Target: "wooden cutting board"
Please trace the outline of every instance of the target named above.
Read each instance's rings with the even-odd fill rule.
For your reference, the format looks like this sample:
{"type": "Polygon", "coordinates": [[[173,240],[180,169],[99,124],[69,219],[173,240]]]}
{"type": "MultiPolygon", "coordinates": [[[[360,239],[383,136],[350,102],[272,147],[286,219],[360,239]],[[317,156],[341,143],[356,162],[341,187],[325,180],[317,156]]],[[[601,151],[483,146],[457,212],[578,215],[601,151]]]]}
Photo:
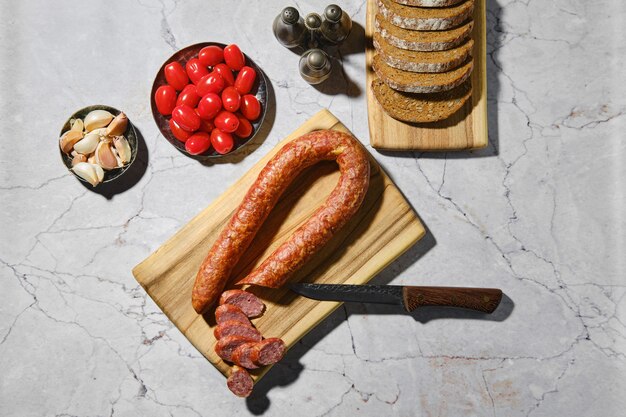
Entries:
{"type": "MultiPolygon", "coordinates": [[[[146,259],[133,269],[133,275],[155,302],[197,349],[226,376],[229,366],[214,353],[214,318],[208,314],[204,317],[196,314],[191,305],[191,290],[197,272],[210,247],[268,160],[287,142],[313,130],[324,129],[348,131],[327,109],[318,113],[280,143],[248,171],[245,175],[146,259]]],[[[363,204],[353,219],[300,271],[293,277],[293,281],[364,284],[422,237],[425,231],[414,211],[394,184],[370,155],[371,169],[370,187],[363,204]]],[[[279,245],[289,237],[294,230],[308,218],[330,193],[337,183],[339,173],[335,162],[323,162],[311,168],[296,179],[282,197],[234,272],[232,283],[243,276],[257,265],[279,245]]],[[[319,302],[297,296],[285,289],[249,288],[263,299],[267,307],[265,314],[253,322],[265,337],[280,337],[290,347],[340,305],[336,302],[319,302]]],[[[266,367],[254,372],[253,377],[259,379],[270,367],[266,367]]]]}
{"type": "Polygon", "coordinates": [[[486,74],[486,11],[485,0],[475,0],[473,37],[474,41],[474,68],[471,76],[473,92],[471,101],[466,102],[464,107],[448,119],[433,123],[408,123],[399,121],[386,114],[372,93],[370,85],[376,75],[370,67],[376,51],[372,44],[372,37],[375,31],[375,16],[377,12],[377,0],[367,0],[366,32],[366,84],[370,138],[370,142],[373,147],[384,150],[408,150],[431,151],[465,150],[482,148],[488,145],[487,119],[486,74]]]}

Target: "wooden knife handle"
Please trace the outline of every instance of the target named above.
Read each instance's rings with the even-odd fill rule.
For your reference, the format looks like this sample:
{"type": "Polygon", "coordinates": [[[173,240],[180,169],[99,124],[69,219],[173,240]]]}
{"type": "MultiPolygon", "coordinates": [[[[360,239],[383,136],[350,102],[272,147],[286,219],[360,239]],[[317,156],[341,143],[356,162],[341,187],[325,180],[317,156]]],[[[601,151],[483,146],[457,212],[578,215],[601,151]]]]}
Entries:
{"type": "Polygon", "coordinates": [[[405,309],[410,312],[421,306],[445,306],[463,308],[479,311],[487,313],[491,313],[496,309],[500,302],[502,297],[502,293],[501,289],[487,288],[444,287],[403,286],[403,301],[405,309]]]}

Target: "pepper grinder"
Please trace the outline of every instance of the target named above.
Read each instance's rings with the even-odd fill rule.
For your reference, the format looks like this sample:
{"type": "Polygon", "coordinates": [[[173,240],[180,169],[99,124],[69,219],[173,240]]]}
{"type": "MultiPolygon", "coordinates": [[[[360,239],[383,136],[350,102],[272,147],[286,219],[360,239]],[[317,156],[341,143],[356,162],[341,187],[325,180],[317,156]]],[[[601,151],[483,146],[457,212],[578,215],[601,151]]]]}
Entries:
{"type": "Polygon", "coordinates": [[[309,33],[309,43],[307,46],[310,48],[316,48],[320,46],[319,41],[322,36],[320,30],[322,23],[322,19],[319,14],[315,13],[308,13],[304,20],[304,24],[307,29],[309,33]]]}
{"type": "Polygon", "coordinates": [[[298,11],[293,7],[286,7],[281,12],[274,20],[273,25],[273,32],[278,41],[284,46],[288,48],[293,48],[303,44],[307,33],[307,29],[302,18],[300,16],[298,11]]]}
{"type": "Polygon", "coordinates": [[[315,48],[307,51],[301,56],[299,63],[299,70],[302,78],[310,84],[318,84],[324,81],[329,77],[331,70],[331,63],[328,55],[320,49],[315,48]]]}
{"type": "Polygon", "coordinates": [[[326,7],[324,11],[324,19],[321,25],[320,32],[327,41],[333,44],[338,44],[345,40],[348,36],[351,30],[352,22],[350,16],[346,13],[336,4],[331,4],[326,7]]]}

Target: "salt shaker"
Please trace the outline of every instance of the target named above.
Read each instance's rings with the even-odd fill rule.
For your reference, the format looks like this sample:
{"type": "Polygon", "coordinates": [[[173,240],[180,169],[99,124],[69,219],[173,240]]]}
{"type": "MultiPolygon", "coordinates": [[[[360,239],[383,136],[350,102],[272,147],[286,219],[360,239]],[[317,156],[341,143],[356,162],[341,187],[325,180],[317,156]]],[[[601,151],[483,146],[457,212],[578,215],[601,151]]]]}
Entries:
{"type": "Polygon", "coordinates": [[[307,29],[304,24],[303,20],[300,16],[298,11],[293,7],[286,7],[281,12],[274,20],[273,25],[273,32],[278,41],[284,46],[288,48],[293,48],[304,44],[307,33],[307,29]]]}
{"type": "Polygon", "coordinates": [[[325,52],[320,49],[310,49],[301,56],[299,63],[299,70],[302,78],[310,84],[318,84],[324,81],[329,77],[331,70],[331,64],[329,56],[325,52]]]}
{"type": "Polygon", "coordinates": [[[320,31],[323,36],[329,43],[334,44],[340,43],[347,38],[351,30],[352,22],[350,16],[345,12],[336,4],[331,4],[326,7],[324,11],[323,20],[320,31]]]}

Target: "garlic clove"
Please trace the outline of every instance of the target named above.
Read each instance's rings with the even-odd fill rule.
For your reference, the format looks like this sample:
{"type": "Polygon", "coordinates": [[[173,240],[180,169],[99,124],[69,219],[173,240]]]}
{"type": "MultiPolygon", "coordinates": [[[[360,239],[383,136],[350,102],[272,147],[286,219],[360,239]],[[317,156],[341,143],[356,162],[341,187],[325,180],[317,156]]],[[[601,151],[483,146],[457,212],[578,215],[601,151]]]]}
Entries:
{"type": "Polygon", "coordinates": [[[87,162],[92,164],[96,164],[95,155],[95,153],[90,155],[87,158],[87,162]]]}
{"type": "Polygon", "coordinates": [[[95,151],[95,162],[99,165],[106,170],[117,168],[118,164],[117,160],[112,150],[110,141],[106,140],[102,140],[98,145],[95,151]]]}
{"type": "Polygon", "coordinates": [[[94,110],[87,114],[84,120],[84,126],[86,131],[90,132],[95,129],[107,126],[111,121],[113,119],[113,115],[109,112],[105,110],[94,110]]]}
{"type": "Polygon", "coordinates": [[[95,170],[97,178],[99,182],[102,182],[104,178],[104,171],[102,167],[100,165],[96,164],[92,164],[95,170]]]}
{"type": "Polygon", "coordinates": [[[129,162],[131,158],[131,149],[128,140],[123,136],[116,136],[113,140],[114,145],[117,152],[123,165],[129,162]]]}
{"type": "Polygon", "coordinates": [[[96,171],[93,165],[86,162],[78,162],[72,169],[76,175],[88,182],[94,187],[100,182],[96,171]]]}
{"type": "Polygon", "coordinates": [[[85,155],[78,153],[76,153],[73,158],[71,163],[73,167],[74,166],[81,162],[87,162],[87,158],[85,155]]]}
{"type": "Polygon", "coordinates": [[[106,136],[115,136],[122,135],[126,130],[128,123],[128,117],[122,112],[114,118],[108,126],[106,130],[106,136]]]}
{"type": "Polygon", "coordinates": [[[74,150],[81,154],[87,155],[95,151],[97,146],[100,141],[100,135],[92,132],[89,133],[81,140],[74,145],[74,150]]]}
{"type": "Polygon", "coordinates": [[[71,119],[70,122],[71,128],[70,130],[81,132],[83,131],[84,125],[82,119],[71,119]]]}
{"type": "Polygon", "coordinates": [[[74,145],[80,140],[81,140],[83,136],[82,132],[71,130],[69,130],[63,134],[60,139],[60,147],[64,153],[69,154],[72,150],[74,145]]]}
{"type": "Polygon", "coordinates": [[[102,137],[102,136],[106,136],[106,132],[107,128],[105,127],[101,128],[98,128],[93,130],[88,133],[93,134],[97,134],[102,137]]]}

